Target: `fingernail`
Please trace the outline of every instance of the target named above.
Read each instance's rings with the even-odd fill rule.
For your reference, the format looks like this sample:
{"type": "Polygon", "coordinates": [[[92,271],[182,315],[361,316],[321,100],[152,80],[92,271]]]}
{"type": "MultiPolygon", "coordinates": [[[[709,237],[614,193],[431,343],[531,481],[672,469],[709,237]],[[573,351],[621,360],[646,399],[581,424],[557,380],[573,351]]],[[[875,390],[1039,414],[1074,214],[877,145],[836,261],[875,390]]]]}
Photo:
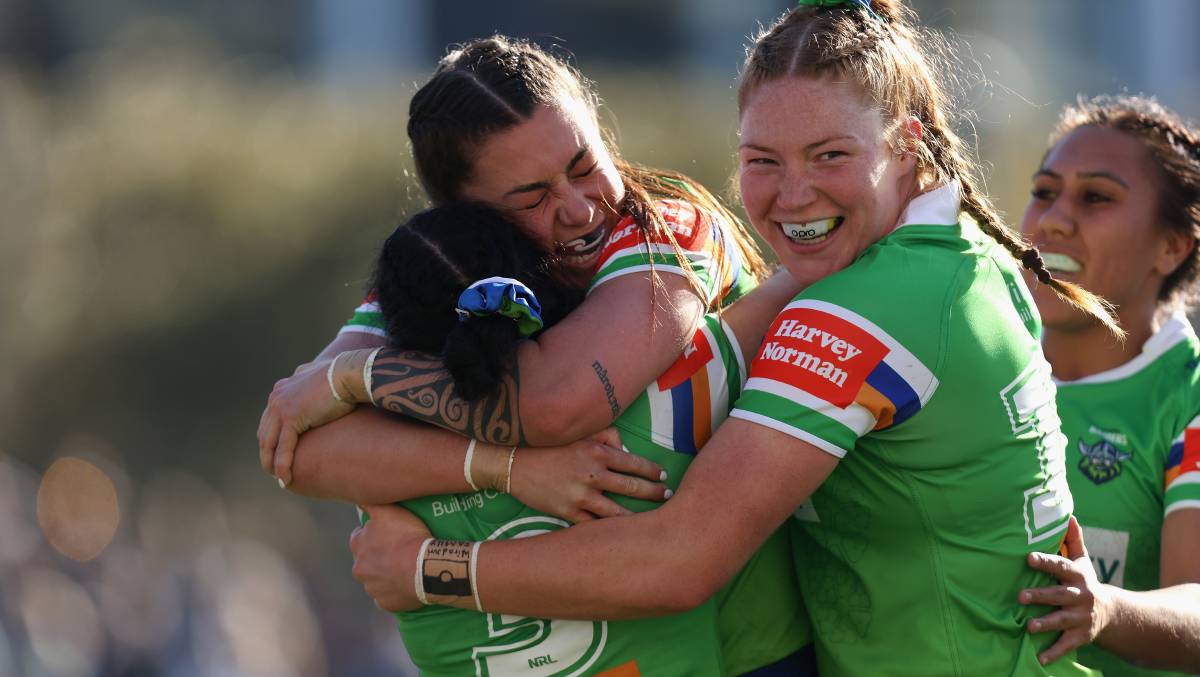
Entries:
{"type": "Polygon", "coordinates": [[[660,473],[660,481],[664,481],[668,478],[668,474],[666,470],[661,470],[660,473]]]}
{"type": "Polygon", "coordinates": [[[283,479],[281,478],[277,478],[278,486],[282,489],[286,489],[286,485],[283,479]]]}
{"type": "Polygon", "coordinates": [[[1029,602],[1031,598],[1031,594],[1027,591],[1023,591],[1020,596],[1021,602],[1029,602]]]}
{"type": "Polygon", "coordinates": [[[674,492],[672,490],[668,489],[664,491],[664,500],[672,497],[674,492]]]}
{"type": "Polygon", "coordinates": [[[1030,629],[1035,632],[1041,629],[1041,624],[1035,620],[1030,622],[1030,629]]]}

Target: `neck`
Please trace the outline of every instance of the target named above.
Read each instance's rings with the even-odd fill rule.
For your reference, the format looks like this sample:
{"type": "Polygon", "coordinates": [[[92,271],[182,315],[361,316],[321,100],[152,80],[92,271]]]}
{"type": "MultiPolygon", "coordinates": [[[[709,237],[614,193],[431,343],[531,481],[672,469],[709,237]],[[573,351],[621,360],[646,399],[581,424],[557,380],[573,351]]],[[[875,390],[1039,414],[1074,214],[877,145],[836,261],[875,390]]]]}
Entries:
{"type": "Polygon", "coordinates": [[[1043,351],[1052,368],[1053,377],[1065,381],[1073,381],[1121,366],[1139,355],[1145,343],[1160,327],[1162,321],[1151,304],[1147,309],[1136,312],[1126,312],[1123,308],[1119,315],[1120,326],[1128,333],[1123,343],[1097,322],[1090,322],[1082,326],[1066,328],[1045,327],[1043,338],[1043,351]]]}

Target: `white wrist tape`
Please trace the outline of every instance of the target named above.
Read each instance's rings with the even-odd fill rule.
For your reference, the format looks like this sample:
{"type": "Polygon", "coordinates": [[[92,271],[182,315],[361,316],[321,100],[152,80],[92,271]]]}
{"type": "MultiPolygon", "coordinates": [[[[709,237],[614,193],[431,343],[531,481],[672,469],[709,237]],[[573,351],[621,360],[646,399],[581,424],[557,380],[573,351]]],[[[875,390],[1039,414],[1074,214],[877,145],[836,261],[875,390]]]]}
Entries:
{"type": "Polygon", "coordinates": [[[334,400],[341,403],[343,400],[336,388],[334,382],[334,372],[338,358],[342,355],[339,352],[331,361],[327,370],[327,381],[334,400]]]}
{"type": "Polygon", "coordinates": [[[473,480],[471,466],[477,442],[472,438],[469,443],[467,449],[463,467],[464,477],[467,483],[477,493],[480,489],[473,480]]]}
{"type": "Polygon", "coordinates": [[[377,347],[369,354],[367,359],[364,364],[363,371],[363,381],[369,401],[372,405],[376,404],[373,396],[372,369],[376,358],[382,347],[377,347]]]}

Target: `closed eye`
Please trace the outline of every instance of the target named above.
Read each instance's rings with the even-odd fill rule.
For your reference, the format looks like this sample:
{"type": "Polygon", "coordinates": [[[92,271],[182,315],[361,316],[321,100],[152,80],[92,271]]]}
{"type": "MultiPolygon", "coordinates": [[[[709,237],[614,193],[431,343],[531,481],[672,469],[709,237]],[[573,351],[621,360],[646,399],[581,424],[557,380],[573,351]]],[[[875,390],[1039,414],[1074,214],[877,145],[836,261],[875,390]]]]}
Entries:
{"type": "Polygon", "coordinates": [[[1045,188],[1039,188],[1035,187],[1031,192],[1031,195],[1034,199],[1043,201],[1048,200],[1052,200],[1056,194],[1052,190],[1045,188]]]}
{"type": "Polygon", "coordinates": [[[545,202],[546,198],[546,192],[542,192],[540,197],[535,203],[525,206],[517,207],[517,210],[522,211],[526,211],[531,210],[536,208],[545,202]]]}
{"type": "Polygon", "coordinates": [[[584,178],[590,175],[597,169],[598,165],[598,161],[595,162],[583,172],[576,174],[573,178],[577,179],[584,178]]]}

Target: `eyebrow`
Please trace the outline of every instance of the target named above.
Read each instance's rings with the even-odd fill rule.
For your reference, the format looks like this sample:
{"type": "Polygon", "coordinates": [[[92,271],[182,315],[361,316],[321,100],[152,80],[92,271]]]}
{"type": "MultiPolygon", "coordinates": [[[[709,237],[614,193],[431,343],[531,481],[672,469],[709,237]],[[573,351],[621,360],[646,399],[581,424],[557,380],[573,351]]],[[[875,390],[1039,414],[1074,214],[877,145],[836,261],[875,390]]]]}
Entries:
{"type": "MultiPolygon", "coordinates": [[[[1100,178],[1109,180],[1118,184],[1128,190],[1129,186],[1126,182],[1117,176],[1109,172],[1103,171],[1094,171],[1090,172],[1077,172],[1076,177],[1083,179],[1089,179],[1100,178]]],[[[1045,176],[1059,180],[1063,178],[1059,173],[1043,168],[1033,174],[1033,179],[1041,176],[1045,176]]]]}
{"type": "MultiPolygon", "coordinates": [[[[532,192],[549,188],[549,183],[545,181],[539,181],[518,186],[505,193],[504,197],[520,194],[532,192]]],[[[565,171],[569,174],[588,152],[591,148],[585,143],[566,165],[565,171]]]]}
{"type": "MultiPolygon", "coordinates": [[[[843,140],[855,140],[855,137],[847,135],[837,135],[822,139],[818,141],[806,145],[803,150],[807,152],[815,148],[834,141],[843,140]]],[[[756,150],[762,152],[774,152],[769,148],[751,143],[743,143],[739,145],[739,149],[745,149],[756,150]]]]}

